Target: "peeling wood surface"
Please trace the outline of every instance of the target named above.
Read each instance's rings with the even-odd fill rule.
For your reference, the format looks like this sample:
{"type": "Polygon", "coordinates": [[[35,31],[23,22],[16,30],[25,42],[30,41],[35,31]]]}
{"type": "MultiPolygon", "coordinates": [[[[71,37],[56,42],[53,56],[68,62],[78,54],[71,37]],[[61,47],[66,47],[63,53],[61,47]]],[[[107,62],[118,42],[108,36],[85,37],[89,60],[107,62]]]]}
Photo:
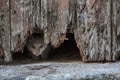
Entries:
{"type": "Polygon", "coordinates": [[[110,15],[111,17],[110,12],[110,6],[111,8],[110,2],[111,2],[110,0],[106,1],[94,0],[88,0],[86,1],[78,0],[77,19],[78,17],[77,26],[78,29],[76,30],[78,31],[75,36],[76,36],[80,37],[78,38],[80,42],[78,43],[82,43],[78,46],[81,46],[83,53],[84,58],[82,59],[85,61],[105,61],[105,60],[109,61],[113,60],[111,58],[111,32],[110,15]]]}
{"type": "Polygon", "coordinates": [[[112,48],[112,52],[115,60],[115,58],[120,58],[120,1],[118,0],[112,0],[113,7],[112,5],[113,9],[112,22],[112,27],[113,25],[112,29],[113,33],[112,31],[112,43],[113,47],[112,48]],[[117,55],[114,54],[118,53],[117,54],[117,55]]]}
{"type": "MultiPolygon", "coordinates": [[[[2,61],[3,52],[2,49],[2,32],[3,20],[2,22],[3,18],[3,10],[1,6],[0,9],[0,61],[2,61]]],[[[0,6],[4,3],[0,2],[0,6]]]]}
{"type": "MultiPolygon", "coordinates": [[[[117,48],[116,37],[116,32],[120,32],[120,31],[116,31],[116,28],[113,23],[115,23],[114,22],[118,24],[113,18],[113,14],[116,15],[116,13],[114,12],[117,6],[114,5],[118,4],[118,1],[116,0],[117,1],[111,0],[85,0],[78,0],[77,11],[77,28],[74,33],[75,33],[76,41],[81,52],[81,55],[83,59],[83,61],[114,61],[116,60],[115,56],[117,56],[117,48]]],[[[118,26],[117,28],[119,28],[118,26]]]]}
{"type": "Polygon", "coordinates": [[[47,43],[51,42],[51,44],[55,47],[61,46],[59,45],[64,41],[67,29],[67,27],[69,23],[69,0],[64,0],[66,1],[60,0],[51,0],[45,1],[47,0],[42,0],[41,3],[42,8],[41,11],[41,16],[42,20],[41,18],[42,22],[41,20],[42,26],[40,27],[44,27],[44,35],[45,43],[47,43]]]}
{"type": "Polygon", "coordinates": [[[33,26],[34,26],[33,23],[34,19],[32,18],[34,17],[33,12],[33,7],[32,2],[33,4],[32,0],[22,1],[24,0],[11,0],[11,31],[12,29],[11,38],[11,51],[16,52],[21,50],[21,48],[22,50],[26,42],[29,35],[32,34],[33,26]]]}
{"type": "Polygon", "coordinates": [[[11,61],[12,61],[12,55],[10,50],[11,46],[10,41],[11,43],[11,34],[10,36],[11,32],[10,26],[11,28],[10,21],[10,7],[9,2],[10,4],[9,0],[3,0],[5,1],[0,0],[0,5],[1,3],[0,7],[1,7],[0,13],[2,14],[1,19],[2,22],[0,22],[1,24],[2,33],[1,31],[2,36],[2,40],[1,38],[2,45],[1,46],[2,48],[0,49],[4,51],[1,52],[4,52],[4,61],[8,62],[11,61]]]}
{"type": "Polygon", "coordinates": [[[66,38],[66,33],[74,33],[74,36],[81,55],[83,61],[116,61],[117,59],[120,55],[120,19],[119,21],[120,15],[120,1],[118,0],[0,0],[0,51],[1,49],[0,53],[2,56],[4,52],[4,60],[7,61],[12,61],[12,56],[11,52],[14,53],[19,51],[23,49],[27,40],[31,34],[36,33],[44,33],[44,40],[45,44],[51,43],[55,48],[60,46],[66,38]]]}

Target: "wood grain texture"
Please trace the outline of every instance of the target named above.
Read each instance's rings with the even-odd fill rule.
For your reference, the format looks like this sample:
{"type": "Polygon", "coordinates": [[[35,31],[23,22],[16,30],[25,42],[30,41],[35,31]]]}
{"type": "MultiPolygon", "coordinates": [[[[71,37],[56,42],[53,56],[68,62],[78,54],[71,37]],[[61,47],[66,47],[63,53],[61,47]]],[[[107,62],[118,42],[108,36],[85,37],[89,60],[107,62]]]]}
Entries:
{"type": "Polygon", "coordinates": [[[58,47],[63,43],[66,38],[66,33],[70,33],[74,34],[74,37],[78,47],[79,48],[82,59],[82,61],[115,61],[119,58],[120,54],[120,19],[119,21],[120,15],[120,1],[118,0],[0,0],[0,51],[0,56],[4,54],[4,60],[7,61],[12,61],[12,54],[19,51],[23,50],[24,47],[27,41],[31,34],[38,33],[43,33],[44,35],[44,43],[46,44],[51,43],[54,48],[58,47]]]}

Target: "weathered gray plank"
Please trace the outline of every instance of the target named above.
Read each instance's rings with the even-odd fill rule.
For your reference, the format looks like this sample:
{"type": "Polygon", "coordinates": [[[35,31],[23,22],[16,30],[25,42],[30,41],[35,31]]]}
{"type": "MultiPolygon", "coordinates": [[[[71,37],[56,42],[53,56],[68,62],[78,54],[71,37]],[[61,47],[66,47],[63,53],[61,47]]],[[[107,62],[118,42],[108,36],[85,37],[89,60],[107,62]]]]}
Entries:
{"type": "Polygon", "coordinates": [[[62,0],[47,0],[49,1],[45,0],[41,0],[41,27],[45,28],[44,29],[44,35],[45,43],[47,43],[51,42],[51,44],[55,47],[57,47],[64,41],[67,29],[67,26],[69,22],[69,0],[64,1],[62,0]]]}
{"type": "Polygon", "coordinates": [[[12,52],[16,52],[19,51],[23,49],[25,44],[27,40],[29,35],[32,33],[33,29],[33,21],[34,21],[33,17],[34,19],[33,10],[32,0],[26,0],[28,1],[20,0],[11,0],[11,26],[12,30],[11,39],[11,50],[12,52]]]}
{"type": "Polygon", "coordinates": [[[78,0],[77,11],[77,29],[75,31],[76,40],[79,48],[82,50],[81,54],[84,62],[85,61],[112,61],[112,60],[111,56],[112,58],[111,45],[111,11],[110,13],[111,7],[111,0],[105,0],[107,1],[99,0],[78,0]]]}
{"type": "Polygon", "coordinates": [[[3,6],[2,8],[3,3],[4,2],[0,1],[0,61],[2,61],[3,52],[2,49],[2,33],[3,21],[3,16],[4,18],[3,11],[3,6]]]}
{"type": "Polygon", "coordinates": [[[2,47],[4,51],[4,61],[8,62],[11,61],[12,61],[12,55],[10,50],[11,48],[11,37],[10,39],[11,35],[11,31],[10,20],[10,4],[9,0],[3,0],[5,1],[1,0],[0,1],[1,3],[0,7],[1,5],[1,10],[3,14],[3,18],[2,22],[3,20],[2,25],[3,23],[2,28],[2,47]]]}
{"type": "Polygon", "coordinates": [[[57,47],[61,45],[66,38],[66,34],[67,32],[74,33],[76,42],[79,49],[80,49],[80,53],[83,61],[115,61],[120,54],[120,20],[119,22],[120,14],[119,7],[120,1],[118,0],[0,0],[0,51],[0,55],[3,54],[3,49],[4,51],[5,57],[5,61],[10,61],[12,60],[12,56],[11,52],[13,52],[14,53],[23,49],[26,42],[29,36],[33,33],[44,33],[44,40],[45,44],[51,43],[54,47],[57,47]]]}
{"type": "Polygon", "coordinates": [[[120,19],[119,21],[120,17],[120,1],[118,0],[112,0],[112,3],[110,4],[113,4],[112,9],[113,9],[112,12],[113,13],[112,18],[112,47],[113,59],[114,59],[118,58],[116,59],[120,58],[120,19]],[[116,54],[117,54],[117,55],[116,56],[116,54]]]}

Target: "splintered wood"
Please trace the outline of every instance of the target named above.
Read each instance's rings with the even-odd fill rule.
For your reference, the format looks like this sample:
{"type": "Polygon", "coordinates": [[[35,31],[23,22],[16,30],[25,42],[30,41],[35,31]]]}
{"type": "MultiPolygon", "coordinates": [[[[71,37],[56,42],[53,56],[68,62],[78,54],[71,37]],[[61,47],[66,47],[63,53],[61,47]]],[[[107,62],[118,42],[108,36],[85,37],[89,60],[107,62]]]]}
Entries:
{"type": "Polygon", "coordinates": [[[38,33],[43,33],[44,35],[44,43],[46,44],[51,43],[54,48],[56,48],[60,46],[67,38],[66,37],[66,33],[70,33],[74,34],[74,37],[77,44],[78,49],[79,48],[82,59],[82,61],[115,61],[119,58],[120,54],[120,41],[119,43],[120,37],[120,9],[120,1],[118,0],[24,0],[0,0],[0,51],[0,56],[4,56],[4,61],[8,62],[12,61],[12,54],[23,50],[26,43],[31,34],[38,33]]]}

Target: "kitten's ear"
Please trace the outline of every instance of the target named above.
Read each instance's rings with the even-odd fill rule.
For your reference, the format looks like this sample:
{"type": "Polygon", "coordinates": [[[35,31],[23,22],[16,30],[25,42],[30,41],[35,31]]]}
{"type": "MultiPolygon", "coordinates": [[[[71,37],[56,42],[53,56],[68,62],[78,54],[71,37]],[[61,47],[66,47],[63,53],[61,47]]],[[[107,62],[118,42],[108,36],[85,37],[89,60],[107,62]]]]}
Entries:
{"type": "Polygon", "coordinates": [[[31,35],[30,35],[27,41],[28,42],[30,43],[33,42],[34,37],[31,35]]]}
{"type": "Polygon", "coordinates": [[[32,39],[33,37],[33,35],[30,35],[29,39],[32,39]]]}

